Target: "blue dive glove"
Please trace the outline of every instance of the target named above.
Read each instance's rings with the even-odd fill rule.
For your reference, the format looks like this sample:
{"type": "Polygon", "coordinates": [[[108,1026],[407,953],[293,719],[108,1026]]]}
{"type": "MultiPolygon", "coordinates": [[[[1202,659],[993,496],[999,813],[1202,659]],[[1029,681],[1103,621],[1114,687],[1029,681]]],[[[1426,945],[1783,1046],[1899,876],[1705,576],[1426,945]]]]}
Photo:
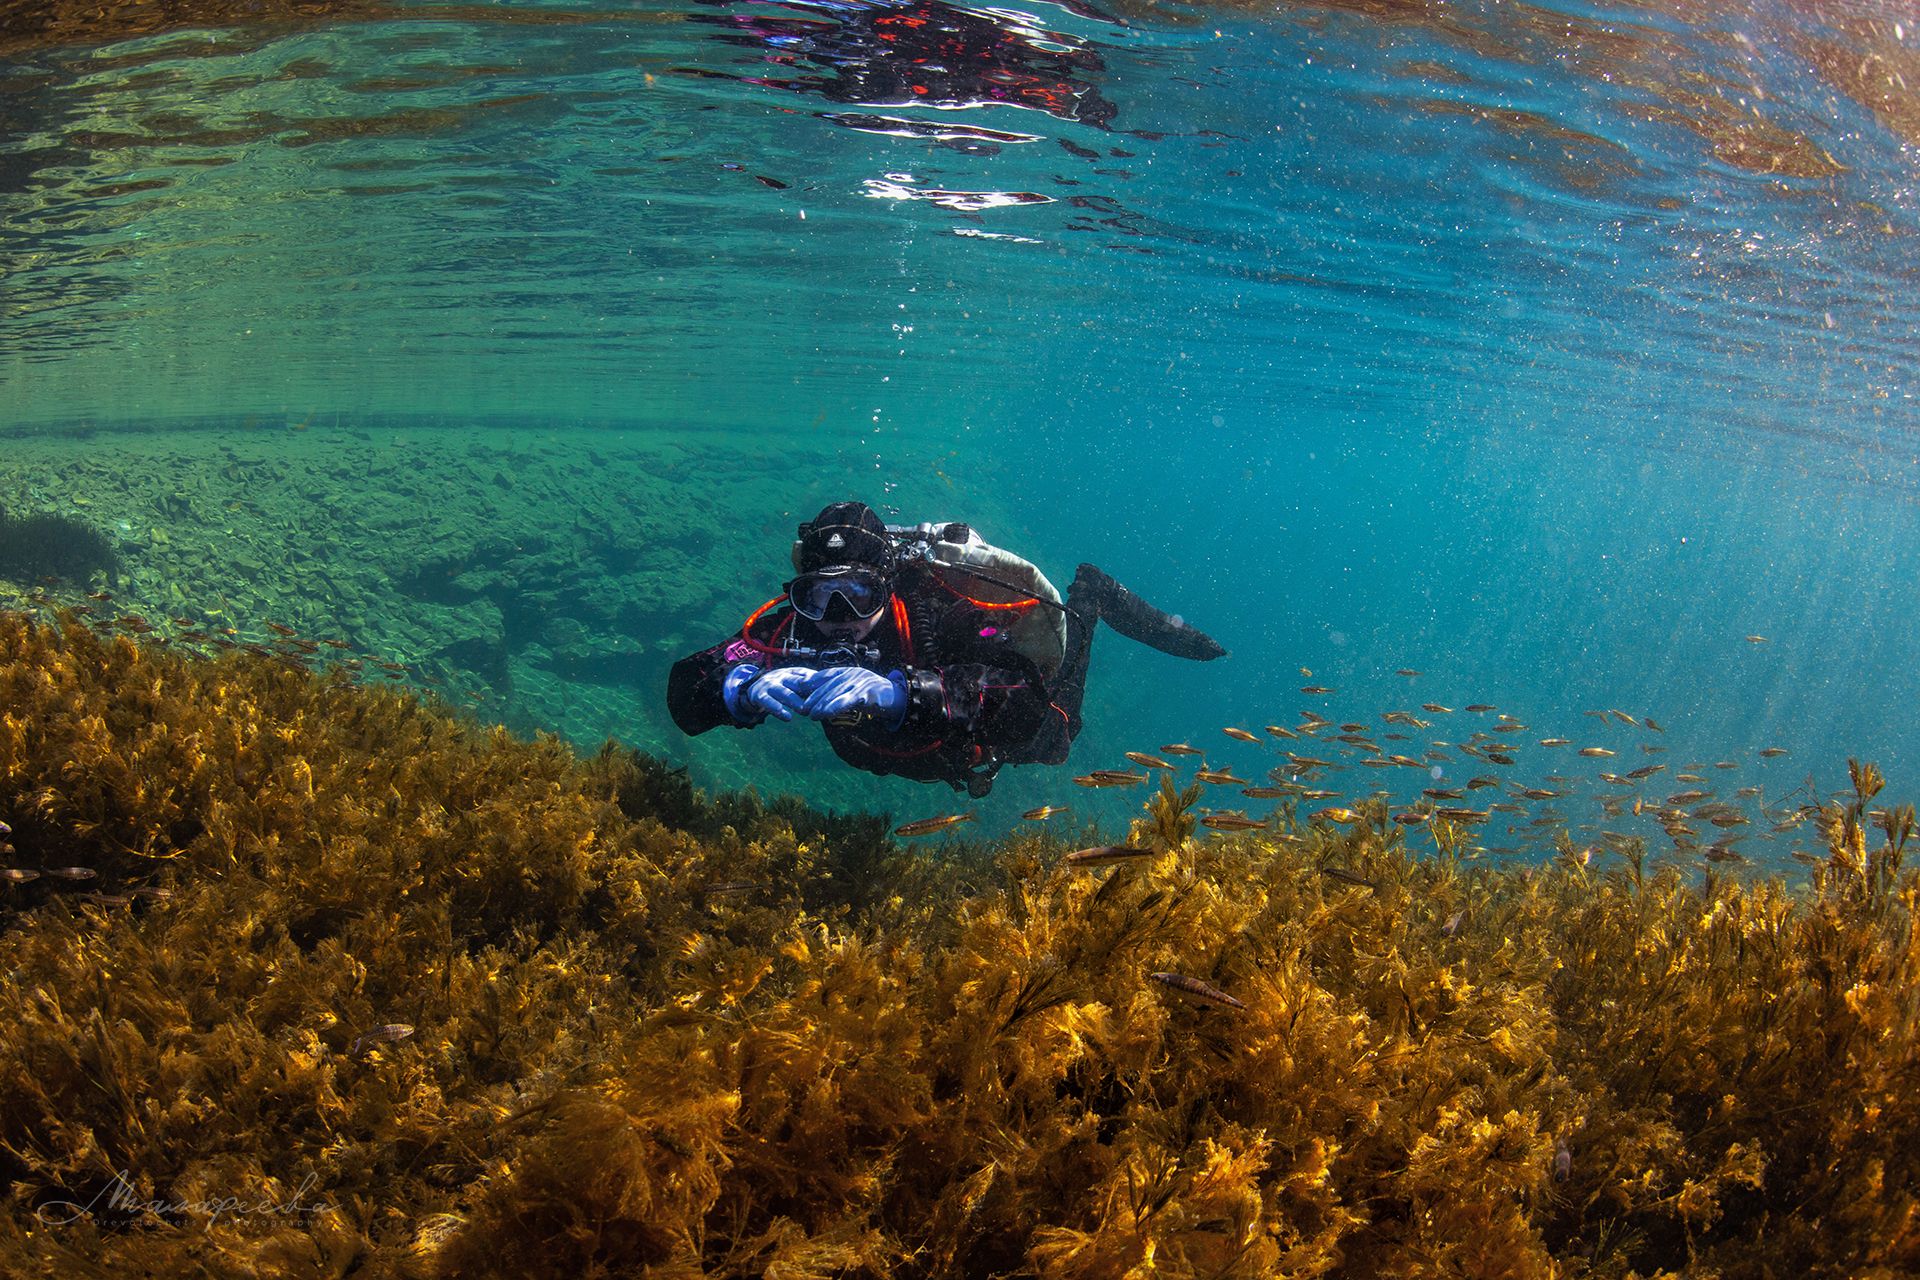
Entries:
{"type": "Polygon", "coordinates": [[[723,698],[729,712],[738,721],[746,724],[770,714],[783,721],[790,721],[795,711],[802,709],[811,685],[820,673],[810,668],[786,667],[765,671],[751,664],[741,663],[728,672],[723,684],[723,698]]]}
{"type": "Polygon", "coordinates": [[[821,670],[800,710],[816,720],[829,720],[836,716],[867,711],[878,712],[889,728],[897,728],[904,718],[908,703],[905,679],[899,671],[884,675],[858,667],[842,667],[821,670]]]}

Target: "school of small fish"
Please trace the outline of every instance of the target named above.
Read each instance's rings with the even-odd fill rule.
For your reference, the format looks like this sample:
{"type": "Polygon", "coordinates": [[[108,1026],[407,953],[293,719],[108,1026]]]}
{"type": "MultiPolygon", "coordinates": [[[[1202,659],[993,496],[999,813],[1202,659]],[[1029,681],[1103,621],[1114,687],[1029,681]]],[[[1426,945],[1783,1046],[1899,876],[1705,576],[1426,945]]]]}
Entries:
{"type": "MultiPolygon", "coordinates": [[[[1139,787],[1157,773],[1178,778],[1181,758],[1198,757],[1190,778],[1211,787],[1237,787],[1248,800],[1276,801],[1299,820],[1349,826],[1366,820],[1356,803],[1371,796],[1395,800],[1390,821],[1410,832],[1439,822],[1472,829],[1478,840],[1470,854],[1517,855],[1542,849],[1562,830],[1579,846],[1619,847],[1630,835],[1601,825],[1638,819],[1666,836],[1678,853],[1716,864],[1751,860],[1734,846],[1758,831],[1756,842],[1797,831],[1821,807],[1811,779],[1742,785],[1726,798],[1709,783],[1710,772],[1738,769],[1738,761],[1646,762],[1631,768],[1597,769],[1590,776],[1552,770],[1547,758],[1528,755],[1528,723],[1491,703],[1426,701],[1381,713],[1382,731],[1361,720],[1338,722],[1312,709],[1300,711],[1296,722],[1263,724],[1264,736],[1234,724],[1221,727],[1230,751],[1252,748],[1273,753],[1259,771],[1265,778],[1243,776],[1244,761],[1216,762],[1204,748],[1182,741],[1122,753],[1132,768],[1097,768],[1071,778],[1075,785],[1091,789],[1139,787]],[[1421,773],[1419,788],[1340,788],[1337,775],[1355,768],[1421,773]],[[1390,750],[1383,743],[1414,742],[1405,730],[1420,731],[1465,716],[1465,735],[1429,739],[1427,747],[1390,750]],[[1552,802],[1589,800],[1599,809],[1599,818],[1583,823],[1552,802]],[[1691,785],[1661,796],[1641,789],[1662,774],[1691,785]],[[1495,768],[1456,781],[1451,770],[1476,764],[1495,768]],[[1537,764],[1545,771],[1527,777],[1508,776],[1499,769],[1526,770],[1537,764]]],[[[1531,739],[1544,749],[1572,748],[1574,758],[1606,763],[1626,754],[1659,755],[1668,748],[1654,737],[1667,731],[1657,719],[1613,706],[1586,711],[1599,726],[1622,726],[1634,736],[1601,743],[1552,734],[1531,739]]],[[[1202,812],[1199,825],[1222,834],[1270,829],[1276,814],[1217,807],[1202,812]]],[[[972,816],[953,815],[906,823],[895,834],[909,837],[943,830],[972,816]]],[[[1051,803],[1024,812],[1024,820],[1045,821],[1068,807],[1051,803]]],[[[1789,754],[1788,748],[1770,744],[1752,753],[1769,763],[1789,754]]],[[[1307,685],[1300,692],[1323,699],[1338,694],[1332,685],[1307,685]]],[[[1394,673],[1410,683],[1421,679],[1421,670],[1406,666],[1394,673]]],[[[1070,866],[1108,865],[1107,861],[1085,857],[1070,866]]]]}

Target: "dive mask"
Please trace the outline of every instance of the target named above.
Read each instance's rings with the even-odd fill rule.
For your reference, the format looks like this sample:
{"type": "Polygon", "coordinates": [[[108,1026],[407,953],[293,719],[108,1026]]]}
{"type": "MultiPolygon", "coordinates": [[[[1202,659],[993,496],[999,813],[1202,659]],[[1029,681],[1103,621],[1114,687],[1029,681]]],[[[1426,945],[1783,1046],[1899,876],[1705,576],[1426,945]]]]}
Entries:
{"type": "Polygon", "coordinates": [[[796,613],[812,621],[827,620],[831,611],[835,620],[865,619],[876,616],[886,605],[892,593],[887,576],[867,566],[846,565],[831,567],[800,575],[788,585],[788,599],[796,613]],[[841,603],[835,608],[836,596],[841,603]]]}

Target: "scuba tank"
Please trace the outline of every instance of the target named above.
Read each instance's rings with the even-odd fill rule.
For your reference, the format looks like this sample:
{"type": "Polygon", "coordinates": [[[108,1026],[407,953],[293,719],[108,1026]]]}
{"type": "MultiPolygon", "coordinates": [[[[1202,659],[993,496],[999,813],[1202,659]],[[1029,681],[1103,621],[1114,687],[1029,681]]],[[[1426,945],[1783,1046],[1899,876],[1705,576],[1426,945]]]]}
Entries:
{"type": "Polygon", "coordinates": [[[1034,664],[1045,678],[1052,679],[1063,663],[1066,643],[1065,610],[1060,594],[1035,564],[1011,552],[988,543],[966,524],[955,522],[928,522],[908,527],[887,526],[903,560],[918,558],[933,567],[940,582],[954,593],[984,607],[998,619],[1013,648],[1034,664]]]}

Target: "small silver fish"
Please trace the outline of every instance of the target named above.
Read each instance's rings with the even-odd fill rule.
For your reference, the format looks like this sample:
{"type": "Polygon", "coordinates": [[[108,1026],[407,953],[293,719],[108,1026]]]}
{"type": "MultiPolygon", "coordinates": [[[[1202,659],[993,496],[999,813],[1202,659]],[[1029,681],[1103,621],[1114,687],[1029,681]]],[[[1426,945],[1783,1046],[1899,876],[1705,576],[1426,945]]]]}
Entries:
{"type": "Polygon", "coordinates": [[[1112,845],[1085,848],[1067,854],[1062,858],[1063,865],[1078,868],[1090,868],[1128,862],[1153,856],[1153,851],[1134,847],[1112,845]]]}
{"type": "Polygon", "coordinates": [[[1095,770],[1088,774],[1075,776],[1072,780],[1075,785],[1092,788],[1104,788],[1130,786],[1146,781],[1146,775],[1122,770],[1095,770]]]}
{"type": "Polygon", "coordinates": [[[1172,972],[1153,972],[1149,976],[1154,980],[1176,991],[1205,1003],[1238,1009],[1246,1009],[1245,1003],[1230,994],[1198,979],[1172,972]]]}
{"type": "Polygon", "coordinates": [[[41,873],[35,870],[16,868],[0,869],[0,879],[12,883],[23,884],[39,878],[41,873]]]}
{"type": "Polygon", "coordinates": [[[965,822],[973,821],[975,817],[972,812],[911,821],[896,828],[893,834],[902,837],[910,837],[935,832],[965,822]]]}
{"type": "Polygon", "coordinates": [[[98,873],[93,868],[74,866],[49,869],[45,874],[73,881],[83,881],[95,879],[98,873]]]}
{"type": "Polygon", "coordinates": [[[414,1029],[413,1025],[393,1023],[375,1027],[361,1035],[355,1037],[348,1050],[349,1055],[357,1053],[363,1045],[402,1040],[413,1035],[414,1029]]]}
{"type": "Polygon", "coordinates": [[[1323,864],[1319,869],[1321,873],[1333,879],[1349,884],[1377,891],[1378,886],[1375,882],[1346,869],[1323,864]]]}
{"type": "Polygon", "coordinates": [[[1564,1138],[1558,1138],[1555,1144],[1553,1160],[1553,1179],[1555,1183],[1565,1183],[1571,1177],[1572,1161],[1571,1151],[1564,1138]]]}

